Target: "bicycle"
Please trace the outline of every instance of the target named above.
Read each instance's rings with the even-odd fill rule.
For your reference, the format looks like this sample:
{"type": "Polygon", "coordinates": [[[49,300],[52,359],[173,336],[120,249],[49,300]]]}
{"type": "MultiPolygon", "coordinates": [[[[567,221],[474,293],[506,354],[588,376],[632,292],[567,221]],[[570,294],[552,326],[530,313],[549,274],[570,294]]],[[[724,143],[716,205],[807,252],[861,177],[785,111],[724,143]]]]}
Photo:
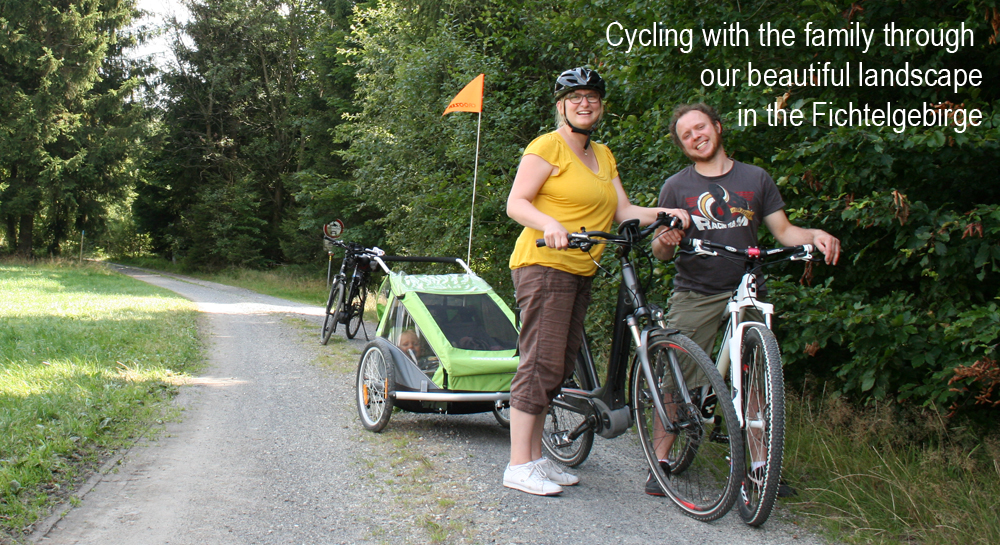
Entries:
{"type": "Polygon", "coordinates": [[[812,245],[772,248],[751,248],[739,249],[705,240],[686,238],[681,241],[681,251],[704,256],[717,256],[724,252],[744,261],[746,271],[727,306],[728,318],[716,360],[716,367],[721,375],[728,378],[745,448],[744,454],[746,474],[742,476],[741,493],[738,509],[741,517],[748,525],[759,526],[767,520],[773,508],[780,483],[784,434],[784,383],[779,346],[771,328],[774,306],[757,300],[757,273],[767,266],[783,261],[814,261],[812,245]],[[763,315],[764,322],[747,320],[746,309],[755,309],[763,315]],[[763,461],[760,471],[755,471],[753,465],[763,461]],[[783,259],[766,260],[776,256],[788,256],[783,259]],[[730,365],[735,360],[740,365],[730,365]]]}
{"type": "MultiPolygon", "coordinates": [[[[372,271],[371,258],[385,254],[378,248],[368,248],[356,243],[347,243],[324,235],[324,238],[336,246],[343,248],[345,252],[339,271],[334,277],[325,309],[325,316],[321,332],[321,344],[326,345],[339,324],[345,324],[345,333],[348,339],[353,339],[361,326],[363,320],[368,291],[369,278],[372,271]],[[346,273],[353,269],[349,285],[346,273]]],[[[367,330],[365,336],[367,341],[367,330]]]]}
{"type": "Polygon", "coordinates": [[[720,429],[737,418],[733,404],[722,403],[718,415],[702,415],[701,386],[708,385],[711,391],[725,391],[724,381],[707,355],[692,341],[675,330],[666,329],[663,310],[647,303],[632,257],[640,242],[661,225],[679,226],[680,220],[661,214],[651,226],[640,230],[638,220],[627,220],[619,226],[618,235],[597,231],[569,233],[570,247],[588,251],[595,244],[612,244],[617,246],[616,256],[621,266],[619,290],[606,379],[603,387],[598,381],[596,369],[586,339],[575,371],[551,405],[545,419],[542,441],[548,456],[571,468],[579,465],[589,456],[595,434],[610,439],[621,435],[637,423],[639,436],[650,471],[666,494],[685,514],[699,520],[710,521],[724,516],[734,504],[737,478],[744,474],[741,436],[736,434],[731,438],[712,436],[709,432],[714,423],[720,429]],[[667,470],[658,460],[667,455],[667,470]],[[680,457],[697,451],[697,456],[680,457]]]}

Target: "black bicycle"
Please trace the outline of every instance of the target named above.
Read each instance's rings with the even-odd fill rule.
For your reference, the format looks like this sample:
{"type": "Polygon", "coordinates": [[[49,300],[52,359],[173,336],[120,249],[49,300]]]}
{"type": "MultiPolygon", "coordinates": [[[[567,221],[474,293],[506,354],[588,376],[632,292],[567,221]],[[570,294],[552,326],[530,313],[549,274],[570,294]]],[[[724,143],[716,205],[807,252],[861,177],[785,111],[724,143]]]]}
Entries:
{"type": "Polygon", "coordinates": [[[347,339],[353,339],[362,325],[370,280],[370,275],[373,269],[372,257],[383,255],[382,251],[377,248],[368,248],[356,243],[348,243],[325,236],[333,245],[343,248],[345,252],[339,272],[334,276],[325,310],[325,316],[321,332],[321,343],[326,345],[339,324],[345,324],[347,339]],[[354,270],[349,281],[346,272],[354,270]]]}
{"type": "Polygon", "coordinates": [[[571,467],[581,464],[589,455],[595,434],[611,439],[625,433],[635,422],[650,472],[667,496],[687,515],[706,522],[722,517],[732,508],[743,472],[743,443],[733,402],[713,404],[711,412],[701,410],[707,405],[703,392],[727,392],[722,376],[702,349],[676,330],[666,329],[664,311],[648,303],[633,262],[633,250],[646,254],[638,245],[661,225],[680,226],[680,220],[661,214],[653,224],[641,230],[637,219],[621,223],[617,235],[596,231],[569,233],[570,247],[588,251],[594,244],[613,244],[621,267],[619,289],[605,385],[599,383],[594,362],[586,340],[574,373],[552,404],[544,422],[543,445],[549,457],[571,467]],[[733,422],[733,435],[722,433],[733,422]]]}

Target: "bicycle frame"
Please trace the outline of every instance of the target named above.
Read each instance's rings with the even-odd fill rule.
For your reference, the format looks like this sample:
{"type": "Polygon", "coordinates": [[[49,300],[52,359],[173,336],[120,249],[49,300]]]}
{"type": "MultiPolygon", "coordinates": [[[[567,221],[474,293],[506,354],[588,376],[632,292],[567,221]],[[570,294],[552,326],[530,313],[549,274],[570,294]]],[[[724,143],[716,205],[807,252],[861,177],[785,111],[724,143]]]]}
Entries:
{"type": "MultiPolygon", "coordinates": [[[[730,317],[725,331],[716,361],[716,365],[721,375],[726,376],[727,372],[731,372],[731,382],[733,386],[733,401],[736,407],[743,407],[742,369],[741,365],[731,365],[732,361],[742,361],[742,343],[743,333],[745,328],[752,325],[762,325],[771,330],[773,310],[773,304],[757,302],[757,277],[751,271],[743,276],[740,284],[733,294],[727,306],[727,311],[730,317]],[[764,315],[765,322],[744,321],[745,312],[747,308],[755,308],[764,315]]],[[[737,416],[741,428],[747,426],[742,411],[737,411],[737,416]]],[[[751,427],[764,427],[759,424],[751,427]]]]}
{"type": "MultiPolygon", "coordinates": [[[[625,433],[633,424],[627,393],[629,364],[632,358],[633,345],[648,383],[655,383],[646,351],[641,348],[647,346],[650,332],[661,330],[662,310],[648,307],[645,295],[631,259],[632,246],[642,238],[638,228],[638,220],[630,220],[621,224],[619,230],[628,241],[615,250],[621,267],[619,289],[606,378],[603,387],[598,383],[596,369],[585,338],[583,350],[585,372],[596,387],[592,390],[563,388],[562,393],[553,401],[553,405],[581,414],[588,415],[588,419],[576,430],[569,433],[565,439],[572,441],[585,431],[585,425],[592,426],[598,435],[610,439],[625,433]]],[[[672,423],[672,419],[668,418],[661,399],[654,397],[654,406],[662,422],[672,423]]],[[[605,233],[571,233],[585,239],[592,235],[604,236],[609,241],[617,238],[605,233]]],[[[679,366],[672,365],[676,372],[679,366]]]]}

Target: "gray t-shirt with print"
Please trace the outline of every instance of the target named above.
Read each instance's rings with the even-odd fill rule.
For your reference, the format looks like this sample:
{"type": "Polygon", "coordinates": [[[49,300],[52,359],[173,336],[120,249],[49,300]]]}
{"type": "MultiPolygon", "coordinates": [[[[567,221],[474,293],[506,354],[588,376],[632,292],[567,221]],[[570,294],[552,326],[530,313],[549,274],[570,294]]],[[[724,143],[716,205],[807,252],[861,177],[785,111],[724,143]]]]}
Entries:
{"type": "MultiPolygon", "coordinates": [[[[784,204],[774,180],[761,168],[736,161],[727,173],[717,177],[709,177],[699,174],[692,165],[668,178],[661,189],[658,202],[659,207],[686,209],[691,217],[691,225],[686,233],[687,237],[704,239],[738,248],[752,247],[758,244],[757,234],[764,217],[783,208],[784,204]]],[[[732,291],[738,284],[745,271],[745,265],[734,256],[704,257],[678,252],[675,259],[678,274],[674,280],[676,290],[696,292],[709,295],[732,291]]]]}

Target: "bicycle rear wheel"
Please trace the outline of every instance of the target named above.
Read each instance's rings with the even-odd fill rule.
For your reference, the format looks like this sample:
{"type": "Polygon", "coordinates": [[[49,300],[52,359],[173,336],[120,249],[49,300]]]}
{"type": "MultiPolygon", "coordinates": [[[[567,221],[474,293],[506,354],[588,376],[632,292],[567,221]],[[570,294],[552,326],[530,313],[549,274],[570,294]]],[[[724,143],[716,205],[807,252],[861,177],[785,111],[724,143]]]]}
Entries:
{"type": "Polygon", "coordinates": [[[357,333],[363,321],[367,295],[367,291],[366,279],[360,279],[357,287],[353,290],[352,297],[349,303],[349,314],[346,334],[348,339],[353,339],[357,333]]]}
{"type": "Polygon", "coordinates": [[[321,333],[321,344],[326,345],[329,341],[332,334],[336,329],[337,324],[339,320],[339,314],[344,293],[344,279],[338,276],[331,286],[330,294],[325,309],[325,315],[321,333]]]}
{"type": "Polygon", "coordinates": [[[652,473],[666,495],[687,515],[702,521],[715,520],[725,515],[732,507],[743,471],[742,436],[738,433],[725,435],[726,427],[737,422],[734,404],[725,402],[717,403],[715,416],[707,417],[702,414],[703,398],[714,392],[728,392],[721,376],[708,357],[694,342],[682,335],[650,334],[647,354],[654,383],[648,382],[640,361],[636,359],[632,372],[633,409],[641,443],[652,473]],[[656,413],[653,396],[660,396],[670,425],[663,425],[656,413]],[[660,459],[665,459],[670,469],[670,476],[661,468],[660,459]]]}
{"type": "Polygon", "coordinates": [[[780,482],[783,453],[784,421],[784,395],[782,366],[778,344],[772,332],[762,325],[752,325],[745,328],[742,340],[742,360],[743,412],[745,424],[743,435],[745,446],[746,473],[742,480],[739,514],[748,525],[759,526],[767,520],[775,503],[780,482]],[[764,464],[756,469],[752,468],[755,461],[764,464]]]}
{"type": "MultiPolygon", "coordinates": [[[[553,404],[549,408],[543,427],[542,442],[543,449],[548,457],[568,467],[576,467],[586,460],[592,448],[595,434],[593,426],[588,427],[575,439],[570,440],[568,434],[575,430],[586,421],[587,416],[571,410],[553,404]]],[[[592,390],[595,386],[591,384],[583,367],[582,352],[572,377],[563,383],[563,387],[584,390],[592,390]]]]}

